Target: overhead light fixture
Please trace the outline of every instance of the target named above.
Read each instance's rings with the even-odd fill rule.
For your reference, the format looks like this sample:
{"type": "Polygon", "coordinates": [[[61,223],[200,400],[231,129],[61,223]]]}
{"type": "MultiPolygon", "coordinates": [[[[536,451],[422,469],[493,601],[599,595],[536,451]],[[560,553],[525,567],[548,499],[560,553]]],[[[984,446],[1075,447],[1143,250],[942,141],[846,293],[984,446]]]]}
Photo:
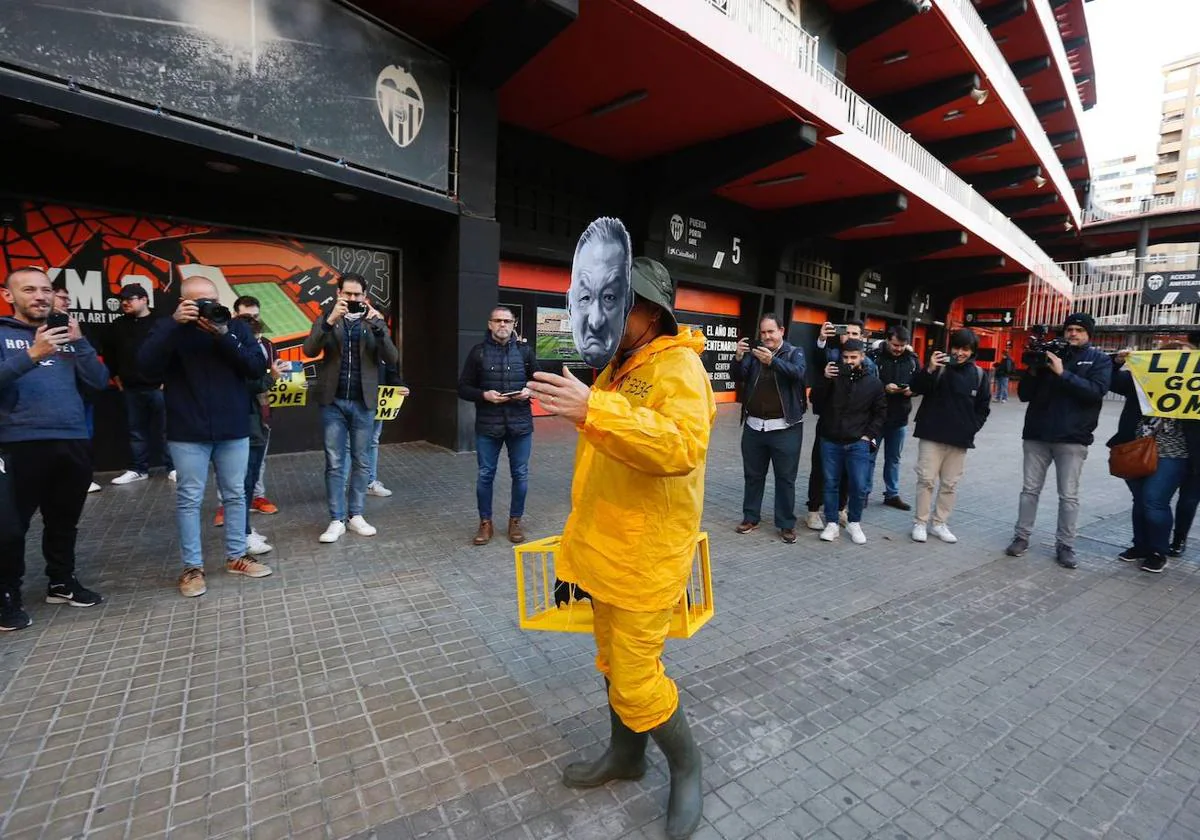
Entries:
{"type": "Polygon", "coordinates": [[[23,113],[17,113],[12,116],[13,121],[25,127],[45,131],[56,130],[62,127],[60,123],[50,119],[36,115],[21,112],[23,113]]]}
{"type": "Polygon", "coordinates": [[[595,107],[588,111],[588,115],[592,117],[597,117],[609,114],[613,112],[637,103],[647,98],[649,92],[644,89],[639,89],[623,95],[611,101],[595,107]]]}
{"type": "Polygon", "coordinates": [[[1040,175],[1035,175],[1032,179],[1037,189],[1044,187],[1047,181],[1044,177],[1040,175]]]}
{"type": "Polygon", "coordinates": [[[987,101],[989,94],[988,90],[973,88],[969,95],[977,105],[982,105],[987,101]]]}
{"type": "Polygon", "coordinates": [[[786,175],[754,181],[752,186],[759,187],[768,187],[800,181],[806,178],[806,173],[794,173],[786,175]]]}
{"type": "Polygon", "coordinates": [[[1068,219],[1068,220],[1064,222],[1064,231],[1068,232],[1072,230],[1073,226],[1072,222],[1068,219]]]}
{"type": "Polygon", "coordinates": [[[856,229],[864,229],[892,225],[895,220],[893,219],[886,220],[862,224],[855,226],[856,229]]]}
{"type": "Polygon", "coordinates": [[[890,65],[905,61],[909,58],[909,52],[905,50],[900,51],[884,57],[882,60],[882,65],[890,65]]]}
{"type": "Polygon", "coordinates": [[[1001,155],[994,153],[989,153],[987,154],[978,155],[976,159],[982,161],[998,159],[1001,155]]]}
{"type": "Polygon", "coordinates": [[[947,112],[943,117],[943,121],[951,121],[964,117],[964,113],[960,109],[955,109],[947,112]]]}
{"type": "Polygon", "coordinates": [[[235,174],[241,171],[238,165],[224,161],[207,161],[205,165],[210,170],[224,174],[235,174]]]}
{"type": "Polygon", "coordinates": [[[358,198],[355,194],[347,192],[335,192],[331,194],[336,199],[345,202],[353,202],[358,200],[358,198]]]}

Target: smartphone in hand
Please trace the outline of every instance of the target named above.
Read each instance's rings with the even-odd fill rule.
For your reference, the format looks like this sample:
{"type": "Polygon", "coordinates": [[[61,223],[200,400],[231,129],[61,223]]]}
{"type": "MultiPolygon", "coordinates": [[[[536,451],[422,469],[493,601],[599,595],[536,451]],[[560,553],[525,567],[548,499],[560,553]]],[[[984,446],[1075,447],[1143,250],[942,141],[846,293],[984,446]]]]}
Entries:
{"type": "Polygon", "coordinates": [[[69,327],[70,318],[69,314],[55,311],[52,311],[47,317],[46,324],[48,329],[66,328],[69,327]]]}

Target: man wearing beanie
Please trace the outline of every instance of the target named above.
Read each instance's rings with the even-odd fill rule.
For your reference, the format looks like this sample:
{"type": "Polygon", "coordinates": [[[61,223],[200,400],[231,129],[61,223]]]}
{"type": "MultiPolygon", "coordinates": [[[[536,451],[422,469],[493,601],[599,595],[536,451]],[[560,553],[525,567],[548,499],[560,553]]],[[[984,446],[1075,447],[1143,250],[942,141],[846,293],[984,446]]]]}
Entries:
{"type": "Polygon", "coordinates": [[[849,339],[842,344],[839,362],[830,362],[825,366],[823,383],[818,388],[822,407],[821,422],[818,429],[824,478],[824,500],[826,524],[820,535],[820,540],[833,541],[839,536],[838,507],[842,480],[847,482],[847,532],[855,544],[864,544],[867,540],[861,529],[861,518],[865,504],[872,452],[882,431],[887,412],[886,397],[883,382],[864,368],[864,345],[860,339],[849,339]]]}
{"type": "Polygon", "coordinates": [[[1062,355],[1047,351],[1038,363],[1029,366],[1022,376],[1018,390],[1020,401],[1028,403],[1023,434],[1023,483],[1013,540],[1005,552],[1010,556],[1022,556],[1027,552],[1036,517],[1039,499],[1050,464],[1054,463],[1059,499],[1056,539],[1056,563],[1071,570],[1077,566],[1074,549],[1079,507],[1079,479],[1112,375],[1112,360],[1089,344],[1095,329],[1094,319],[1086,313],[1073,313],[1065,320],[1062,336],[1068,346],[1062,355]]]}
{"type": "Polygon", "coordinates": [[[570,420],[579,431],[570,511],[556,558],[557,577],[590,593],[593,607],[596,664],[608,687],[611,739],[608,749],[595,760],[575,761],[564,768],[563,784],[576,788],[597,787],[614,780],[639,779],[646,773],[645,749],[651,737],[666,757],[671,781],[665,835],[672,840],[689,837],[702,818],[701,758],[674,682],[665,673],[661,658],[673,611],[684,596],[699,532],[704,493],[705,460],[717,407],[701,357],[706,342],[701,332],[677,325],[673,312],[675,285],[661,263],[642,257],[633,260],[629,279],[635,296],[615,353],[590,389],[564,369],[564,376],[537,371],[528,386],[548,413],[570,420]]]}

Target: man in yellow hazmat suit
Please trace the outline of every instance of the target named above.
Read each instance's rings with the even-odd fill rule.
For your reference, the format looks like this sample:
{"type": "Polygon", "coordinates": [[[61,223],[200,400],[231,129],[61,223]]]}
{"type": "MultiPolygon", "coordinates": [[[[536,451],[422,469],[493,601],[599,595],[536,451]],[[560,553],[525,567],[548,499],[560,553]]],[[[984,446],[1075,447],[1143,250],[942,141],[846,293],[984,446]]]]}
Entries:
{"type": "Polygon", "coordinates": [[[701,762],[673,681],[665,674],[661,656],[674,609],[683,596],[691,569],[703,507],[705,460],[716,408],[710,382],[700,357],[706,342],[701,332],[679,327],[673,314],[674,284],[662,264],[643,257],[632,261],[631,282],[635,297],[617,353],[590,389],[564,369],[565,376],[537,372],[529,386],[546,410],[575,423],[580,432],[572,491],[572,506],[556,561],[556,574],[591,593],[595,621],[596,663],[608,686],[612,738],[607,751],[596,760],[571,763],[564,771],[564,785],[589,788],[619,779],[638,779],[644,775],[646,743],[651,736],[666,756],[671,774],[666,836],[684,839],[693,833],[702,817],[701,762]]]}

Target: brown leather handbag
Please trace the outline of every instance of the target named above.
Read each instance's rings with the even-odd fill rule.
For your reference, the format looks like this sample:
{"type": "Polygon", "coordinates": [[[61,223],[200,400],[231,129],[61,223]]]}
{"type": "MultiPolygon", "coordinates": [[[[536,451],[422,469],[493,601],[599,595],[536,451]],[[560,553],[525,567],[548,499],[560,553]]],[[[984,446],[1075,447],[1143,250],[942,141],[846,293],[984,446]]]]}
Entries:
{"type": "Polygon", "coordinates": [[[1129,480],[1147,478],[1156,472],[1158,465],[1158,453],[1156,439],[1159,424],[1156,424],[1153,432],[1149,436],[1139,437],[1132,441],[1112,446],[1109,453],[1109,473],[1116,477],[1129,480]]]}

